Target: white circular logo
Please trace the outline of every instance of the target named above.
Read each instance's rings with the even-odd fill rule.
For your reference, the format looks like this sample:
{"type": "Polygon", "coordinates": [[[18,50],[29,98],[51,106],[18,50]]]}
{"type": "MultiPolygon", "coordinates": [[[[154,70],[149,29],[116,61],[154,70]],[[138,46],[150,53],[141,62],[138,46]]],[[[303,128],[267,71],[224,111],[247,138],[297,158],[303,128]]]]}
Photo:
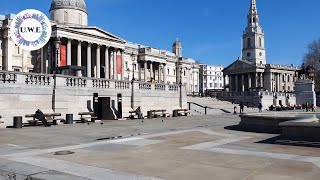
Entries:
{"type": "Polygon", "coordinates": [[[47,44],[51,36],[51,34],[52,30],[50,21],[46,15],[41,12],[37,10],[32,9],[28,9],[21,12],[16,15],[11,24],[11,37],[15,44],[23,49],[30,51],[37,50],[41,48],[47,44]]]}

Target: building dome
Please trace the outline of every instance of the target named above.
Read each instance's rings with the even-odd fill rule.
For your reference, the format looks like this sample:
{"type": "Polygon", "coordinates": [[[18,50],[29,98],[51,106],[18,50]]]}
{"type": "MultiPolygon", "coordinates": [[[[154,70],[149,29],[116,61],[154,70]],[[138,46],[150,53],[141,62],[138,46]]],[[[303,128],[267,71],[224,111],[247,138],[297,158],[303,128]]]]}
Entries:
{"type": "Polygon", "coordinates": [[[181,43],[180,43],[178,38],[175,39],[177,40],[173,43],[173,47],[179,46],[180,48],[182,46],[181,43]]]}
{"type": "Polygon", "coordinates": [[[62,24],[71,24],[76,25],[87,26],[88,24],[88,15],[86,7],[86,4],[84,0],[52,0],[50,11],[51,20],[62,24]]]}
{"type": "Polygon", "coordinates": [[[83,11],[87,13],[85,1],[83,0],[52,0],[50,11],[58,9],[73,9],[83,11]]]}

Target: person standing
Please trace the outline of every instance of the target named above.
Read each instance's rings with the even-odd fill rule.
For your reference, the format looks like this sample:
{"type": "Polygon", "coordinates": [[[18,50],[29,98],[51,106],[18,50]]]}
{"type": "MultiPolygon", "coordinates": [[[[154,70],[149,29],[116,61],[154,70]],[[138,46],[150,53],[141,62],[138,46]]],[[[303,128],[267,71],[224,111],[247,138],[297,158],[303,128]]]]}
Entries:
{"type": "Polygon", "coordinates": [[[258,105],[259,113],[262,113],[262,107],[263,109],[262,103],[259,103],[258,105]]]}
{"type": "Polygon", "coordinates": [[[244,113],[244,104],[241,102],[239,106],[240,106],[240,114],[244,113]]]}

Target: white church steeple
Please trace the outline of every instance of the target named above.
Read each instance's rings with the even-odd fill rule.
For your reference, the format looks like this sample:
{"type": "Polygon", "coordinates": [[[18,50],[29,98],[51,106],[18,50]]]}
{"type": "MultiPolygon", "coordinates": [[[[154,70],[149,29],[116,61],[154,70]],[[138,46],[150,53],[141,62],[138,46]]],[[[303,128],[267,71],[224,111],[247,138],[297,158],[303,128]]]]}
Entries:
{"type": "Polygon", "coordinates": [[[249,11],[247,17],[247,22],[248,24],[244,32],[243,37],[243,59],[251,62],[254,64],[266,64],[266,52],[264,42],[264,33],[260,24],[259,14],[257,9],[256,0],[251,0],[251,3],[249,11]]]}

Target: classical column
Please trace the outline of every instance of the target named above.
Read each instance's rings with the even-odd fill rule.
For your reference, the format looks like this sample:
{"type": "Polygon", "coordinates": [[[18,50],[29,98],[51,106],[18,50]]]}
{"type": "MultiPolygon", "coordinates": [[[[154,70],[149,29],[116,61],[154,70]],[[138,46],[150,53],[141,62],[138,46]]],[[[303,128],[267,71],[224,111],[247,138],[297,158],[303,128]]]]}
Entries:
{"type": "Polygon", "coordinates": [[[144,82],[147,82],[147,61],[144,61],[144,82]]]}
{"type": "Polygon", "coordinates": [[[289,75],[285,74],[283,75],[285,76],[284,81],[285,84],[284,88],[285,86],[284,91],[287,91],[287,83],[288,85],[287,80],[288,80],[287,76],[289,75]]]}
{"type": "Polygon", "coordinates": [[[235,91],[238,92],[239,91],[238,88],[239,88],[238,81],[238,75],[235,75],[235,91]]]}
{"type": "Polygon", "coordinates": [[[138,61],[137,63],[138,65],[138,80],[141,81],[142,81],[141,76],[142,70],[141,66],[141,62],[138,61]]]}
{"type": "Polygon", "coordinates": [[[223,89],[226,89],[224,88],[226,84],[226,77],[227,76],[223,75],[223,89]]]}
{"type": "Polygon", "coordinates": [[[244,92],[245,90],[245,81],[244,74],[242,74],[241,77],[241,91],[244,92]]]}
{"type": "Polygon", "coordinates": [[[153,79],[154,79],[153,67],[153,63],[154,62],[150,61],[150,80],[153,79]]]}
{"type": "Polygon", "coordinates": [[[56,67],[60,67],[60,45],[61,43],[60,38],[56,38],[58,39],[54,42],[55,44],[55,53],[54,51],[55,56],[55,60],[56,64],[55,62],[56,67]]]}
{"type": "Polygon", "coordinates": [[[248,77],[248,88],[249,92],[252,87],[252,83],[251,74],[249,72],[248,77]]]}
{"type": "Polygon", "coordinates": [[[117,50],[115,47],[113,55],[113,79],[117,80],[118,79],[117,76],[117,50]]]}
{"type": "Polygon", "coordinates": [[[261,71],[259,80],[260,82],[259,81],[260,85],[261,88],[264,87],[263,82],[263,73],[261,71]]]}
{"type": "Polygon", "coordinates": [[[71,60],[71,56],[72,52],[71,53],[72,50],[71,45],[71,41],[73,40],[69,39],[68,38],[67,47],[67,66],[70,66],[72,62],[71,60]]]}
{"type": "MultiPolygon", "coordinates": [[[[43,75],[44,71],[44,48],[41,48],[40,51],[40,59],[41,57],[40,64],[40,73],[42,73],[43,75]]],[[[22,73],[23,71],[23,65],[22,67],[22,73]]]]}
{"type": "MultiPolygon", "coordinates": [[[[82,45],[80,44],[83,42],[79,41],[78,41],[77,56],[77,66],[81,67],[82,66],[81,61],[82,61],[81,58],[81,49],[82,45]]],[[[77,74],[80,78],[82,76],[82,72],[80,71],[78,71],[77,74]]]]}
{"type": "Polygon", "coordinates": [[[165,69],[167,69],[166,64],[163,64],[163,83],[166,84],[167,83],[166,80],[166,74],[167,70],[165,69]]]}
{"type": "Polygon", "coordinates": [[[124,77],[126,69],[125,70],[124,63],[125,65],[124,60],[124,51],[125,50],[121,49],[121,80],[124,80],[124,77]]]}
{"type": "Polygon", "coordinates": [[[100,46],[101,45],[97,44],[96,55],[96,76],[94,77],[99,78],[100,78],[101,74],[101,55],[100,46]]]}
{"type": "Polygon", "coordinates": [[[106,45],[105,54],[105,77],[106,79],[110,79],[110,73],[109,72],[110,70],[109,67],[110,69],[109,64],[109,50],[108,52],[109,47],[107,46],[106,45]]]}
{"type": "Polygon", "coordinates": [[[91,63],[92,65],[91,60],[91,43],[88,43],[87,50],[87,77],[92,77],[91,68],[91,63]]]}

